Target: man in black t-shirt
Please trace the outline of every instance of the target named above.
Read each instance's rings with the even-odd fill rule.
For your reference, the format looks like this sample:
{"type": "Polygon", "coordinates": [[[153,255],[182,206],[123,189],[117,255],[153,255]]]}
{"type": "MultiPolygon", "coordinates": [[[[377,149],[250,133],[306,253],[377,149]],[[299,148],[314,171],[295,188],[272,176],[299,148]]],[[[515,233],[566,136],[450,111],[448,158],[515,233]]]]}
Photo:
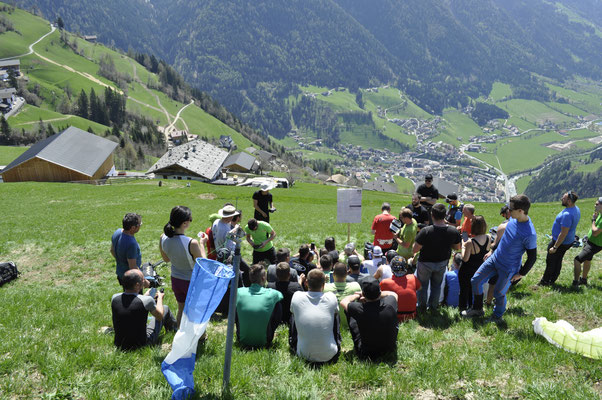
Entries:
{"type": "Polygon", "coordinates": [[[362,291],[361,295],[357,293],[346,297],[340,303],[347,315],[350,331],[358,357],[363,358],[375,359],[384,356],[396,357],[396,346],[398,330],[397,307],[398,297],[396,293],[387,291],[381,292],[378,280],[369,276],[360,280],[362,291]]]}
{"type": "MultiPolygon", "coordinates": [[[[418,186],[416,191],[421,197],[420,202],[423,207],[430,213],[431,208],[437,201],[439,197],[439,193],[437,188],[433,184],[433,178],[431,174],[427,174],[425,177],[425,183],[418,186]]],[[[432,224],[432,219],[429,219],[430,223],[432,224]]]]}
{"type": "Polygon", "coordinates": [[[139,269],[130,269],[124,273],[122,280],[125,292],[113,295],[111,302],[113,324],[115,332],[114,345],[123,350],[132,350],[143,346],[157,343],[162,326],[165,325],[166,330],[173,330],[177,329],[177,324],[168,307],[163,305],[163,292],[157,292],[157,303],[152,297],[148,296],[148,292],[144,295],[139,294],[144,284],[144,275],[139,269]],[[153,315],[147,326],[148,311],[153,315]]]}
{"type": "Polygon", "coordinates": [[[260,185],[260,190],[255,192],[252,197],[253,201],[253,206],[255,210],[254,214],[254,218],[258,221],[264,221],[269,223],[269,213],[275,210],[272,199],[272,195],[269,190],[273,189],[273,185],[267,182],[260,185]]]}
{"type": "Polygon", "coordinates": [[[307,277],[309,272],[317,267],[314,263],[311,262],[313,255],[311,251],[309,246],[304,244],[299,247],[299,253],[298,257],[291,258],[290,262],[290,266],[297,271],[298,275],[305,274],[307,277]]]}
{"type": "Polygon", "coordinates": [[[413,217],[417,222],[419,224],[429,224],[429,212],[420,203],[421,195],[415,192],[412,197],[412,204],[405,206],[412,211],[413,217]]]}
{"type": "Polygon", "coordinates": [[[299,282],[293,281],[290,280],[292,270],[287,262],[280,262],[276,267],[277,281],[268,283],[268,288],[274,289],[282,293],[283,297],[281,301],[282,307],[282,319],[281,323],[289,325],[291,316],[290,305],[293,294],[298,291],[303,291],[303,289],[299,282]]]}
{"type": "Polygon", "coordinates": [[[429,307],[434,311],[438,307],[441,284],[448,265],[452,249],[456,250],[460,250],[462,245],[461,236],[456,228],[445,223],[446,208],[443,204],[439,203],[433,206],[431,210],[433,225],[427,226],[418,233],[416,237],[413,249],[414,254],[420,251],[417,267],[417,277],[421,284],[421,289],[417,292],[418,298],[418,308],[424,311],[427,306],[427,293],[430,283],[430,296],[428,300],[429,307]]]}

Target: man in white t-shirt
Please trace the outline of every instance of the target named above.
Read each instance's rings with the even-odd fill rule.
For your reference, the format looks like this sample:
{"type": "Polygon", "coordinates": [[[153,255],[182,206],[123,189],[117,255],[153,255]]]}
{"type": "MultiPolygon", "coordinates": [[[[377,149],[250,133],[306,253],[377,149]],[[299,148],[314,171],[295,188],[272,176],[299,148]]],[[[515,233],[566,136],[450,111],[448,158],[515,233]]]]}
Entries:
{"type": "Polygon", "coordinates": [[[371,276],[374,276],[378,268],[381,264],[385,264],[385,261],[383,257],[383,252],[380,246],[374,246],[372,253],[372,260],[367,260],[362,263],[362,268],[361,272],[366,273],[371,276]]]}
{"type": "Polygon", "coordinates": [[[323,363],[336,360],[340,352],[341,337],[339,327],[338,301],[334,293],[324,293],[325,277],[324,273],[317,268],[309,272],[307,280],[309,292],[295,292],[292,298],[290,310],[293,315],[292,322],[289,332],[289,343],[291,350],[301,357],[313,363],[323,363]]]}

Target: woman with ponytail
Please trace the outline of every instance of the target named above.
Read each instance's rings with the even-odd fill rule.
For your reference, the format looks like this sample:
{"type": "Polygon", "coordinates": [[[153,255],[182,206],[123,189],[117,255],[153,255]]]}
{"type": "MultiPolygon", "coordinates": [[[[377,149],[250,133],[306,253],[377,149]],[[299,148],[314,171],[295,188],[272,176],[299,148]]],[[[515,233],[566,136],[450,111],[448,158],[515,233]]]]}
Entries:
{"type": "Polygon", "coordinates": [[[200,238],[201,243],[196,240],[186,236],[185,233],[192,221],[191,211],[188,207],[182,206],[176,206],[171,210],[169,222],[164,227],[164,232],[161,236],[159,246],[162,257],[165,262],[171,262],[171,276],[172,288],[178,304],[177,320],[178,328],[181,319],[191,277],[197,258],[206,258],[205,245],[208,237],[203,233],[200,238]]]}

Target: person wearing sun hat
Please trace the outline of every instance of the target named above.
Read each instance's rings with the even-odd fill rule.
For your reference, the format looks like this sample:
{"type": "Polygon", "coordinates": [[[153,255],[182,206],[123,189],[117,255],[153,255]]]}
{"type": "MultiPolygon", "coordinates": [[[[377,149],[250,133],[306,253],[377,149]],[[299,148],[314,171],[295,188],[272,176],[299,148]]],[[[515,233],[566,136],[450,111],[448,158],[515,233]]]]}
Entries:
{"type": "Polygon", "coordinates": [[[398,330],[397,311],[397,304],[398,298],[396,293],[389,291],[382,291],[377,280],[370,275],[360,280],[362,291],[345,297],[340,304],[347,315],[355,351],[360,358],[375,359],[384,356],[395,356],[398,330]]]}
{"type": "Polygon", "coordinates": [[[421,287],[420,281],[411,273],[407,262],[402,256],[398,256],[391,259],[390,266],[393,276],[380,282],[380,286],[381,290],[395,292],[398,298],[397,311],[397,317],[399,322],[414,319],[416,315],[417,292],[421,287]]]}
{"type": "Polygon", "coordinates": [[[253,201],[253,206],[255,210],[254,214],[254,218],[258,221],[264,221],[269,223],[270,218],[269,214],[275,210],[272,198],[272,195],[269,191],[274,188],[273,184],[269,182],[265,182],[260,185],[260,190],[255,192],[252,197],[253,201]]]}
{"type": "Polygon", "coordinates": [[[385,262],[382,249],[378,246],[374,246],[372,253],[372,260],[367,260],[362,263],[362,267],[363,271],[373,277],[379,266],[385,262]]]}

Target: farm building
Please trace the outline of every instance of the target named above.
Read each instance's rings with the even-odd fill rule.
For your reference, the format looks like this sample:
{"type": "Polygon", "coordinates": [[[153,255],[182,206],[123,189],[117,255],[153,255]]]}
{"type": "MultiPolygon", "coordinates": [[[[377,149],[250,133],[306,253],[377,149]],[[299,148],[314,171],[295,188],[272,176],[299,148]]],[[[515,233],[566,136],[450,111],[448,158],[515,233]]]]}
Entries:
{"type": "Polygon", "coordinates": [[[160,177],[164,179],[181,179],[192,180],[211,181],[217,178],[224,162],[228,156],[228,153],[210,144],[199,139],[197,139],[170,149],[147,171],[147,174],[154,173],[156,177],[160,177]]]}
{"type": "Polygon", "coordinates": [[[259,163],[255,157],[249,154],[242,152],[235,154],[230,154],[224,163],[222,167],[229,169],[230,171],[243,172],[256,172],[259,168],[259,163]]]}
{"type": "Polygon", "coordinates": [[[113,168],[113,152],[119,144],[74,127],[70,127],[63,131],[47,138],[35,144],[0,172],[4,182],[36,181],[41,182],[66,182],[71,181],[94,180],[102,178],[113,168]]]}
{"type": "Polygon", "coordinates": [[[4,89],[0,89],[0,112],[7,112],[11,110],[14,103],[16,99],[16,88],[6,88],[4,89]]]}
{"type": "Polygon", "coordinates": [[[20,74],[20,60],[18,59],[12,59],[8,60],[0,60],[0,69],[7,71],[12,70],[18,74],[19,72],[20,74]]]}

